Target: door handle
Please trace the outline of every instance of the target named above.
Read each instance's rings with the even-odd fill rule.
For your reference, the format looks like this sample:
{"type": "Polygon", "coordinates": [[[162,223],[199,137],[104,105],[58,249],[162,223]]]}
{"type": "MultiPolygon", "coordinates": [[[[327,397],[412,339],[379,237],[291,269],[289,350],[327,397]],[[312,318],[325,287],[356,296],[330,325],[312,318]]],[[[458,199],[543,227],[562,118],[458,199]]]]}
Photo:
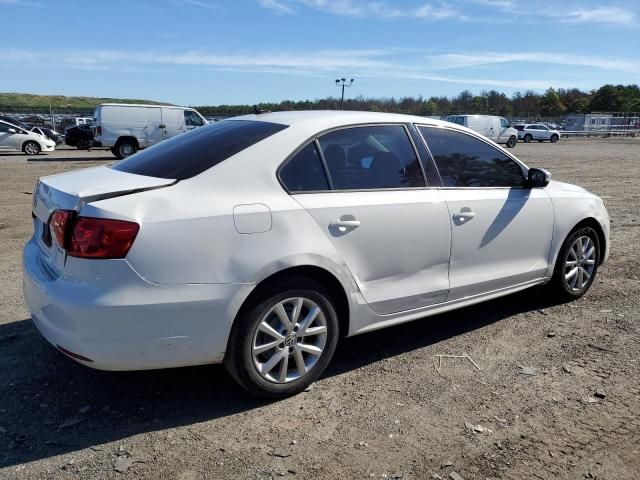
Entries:
{"type": "Polygon", "coordinates": [[[165,129],[166,127],[166,125],[164,124],[160,124],[158,127],[161,129],[165,129]]]}
{"type": "Polygon", "coordinates": [[[333,227],[342,228],[340,227],[347,228],[357,228],[362,223],[358,220],[333,220],[330,222],[330,226],[333,227]]]}
{"type": "Polygon", "coordinates": [[[464,222],[471,219],[475,217],[475,212],[473,212],[470,208],[466,207],[464,207],[458,212],[453,215],[454,220],[461,221],[459,222],[464,222]]]}

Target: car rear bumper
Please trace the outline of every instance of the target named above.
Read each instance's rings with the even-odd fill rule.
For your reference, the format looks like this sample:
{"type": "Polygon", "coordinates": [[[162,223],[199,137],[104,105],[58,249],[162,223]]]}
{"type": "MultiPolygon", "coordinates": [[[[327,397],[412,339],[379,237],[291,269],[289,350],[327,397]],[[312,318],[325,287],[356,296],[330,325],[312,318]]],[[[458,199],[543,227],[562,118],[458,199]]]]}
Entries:
{"type": "MultiPolygon", "coordinates": [[[[92,263],[88,268],[90,272],[85,279],[71,278],[64,273],[55,279],[44,265],[40,247],[33,238],[25,247],[23,257],[24,281],[24,296],[36,326],[46,340],[72,358],[89,367],[105,370],[143,370],[222,362],[231,325],[240,302],[246,297],[252,286],[243,284],[212,284],[160,285],[147,282],[136,273],[125,260],[83,260],[92,263]]],[[[76,262],[81,260],[68,258],[76,262]]]]}

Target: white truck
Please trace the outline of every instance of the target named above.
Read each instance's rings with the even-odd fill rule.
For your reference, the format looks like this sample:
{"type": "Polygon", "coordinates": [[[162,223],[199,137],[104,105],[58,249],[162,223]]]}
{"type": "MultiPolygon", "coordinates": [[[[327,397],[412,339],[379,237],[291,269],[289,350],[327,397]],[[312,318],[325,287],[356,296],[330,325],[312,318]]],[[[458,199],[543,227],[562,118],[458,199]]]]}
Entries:
{"type": "Polygon", "coordinates": [[[502,117],[486,115],[451,115],[446,118],[446,121],[464,126],[473,130],[483,135],[493,141],[500,144],[506,144],[506,147],[513,148],[517,144],[518,138],[518,131],[510,125],[508,121],[502,117]]]}
{"type": "Polygon", "coordinates": [[[102,104],[97,106],[94,115],[94,140],[101,143],[105,147],[110,147],[113,154],[120,159],[130,156],[139,150],[153,145],[179,134],[204,125],[208,123],[201,114],[194,109],[183,107],[159,105],[124,104],[102,104]]]}

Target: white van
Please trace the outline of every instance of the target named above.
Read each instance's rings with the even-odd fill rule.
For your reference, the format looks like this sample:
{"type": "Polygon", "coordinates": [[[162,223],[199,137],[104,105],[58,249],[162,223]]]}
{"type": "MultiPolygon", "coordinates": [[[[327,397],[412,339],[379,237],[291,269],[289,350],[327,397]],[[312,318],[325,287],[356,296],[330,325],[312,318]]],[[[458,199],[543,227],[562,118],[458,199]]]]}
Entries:
{"type": "Polygon", "coordinates": [[[97,106],[94,115],[94,140],[101,143],[103,147],[110,147],[113,154],[120,159],[130,156],[138,150],[148,147],[179,134],[209,123],[194,109],[182,107],[157,105],[119,104],[102,104],[97,106]]]}
{"type": "Polygon", "coordinates": [[[451,115],[446,118],[447,122],[455,123],[471,129],[483,135],[493,141],[500,144],[506,144],[506,147],[512,148],[517,144],[518,138],[518,131],[510,126],[509,122],[503,117],[484,115],[451,115]]]}

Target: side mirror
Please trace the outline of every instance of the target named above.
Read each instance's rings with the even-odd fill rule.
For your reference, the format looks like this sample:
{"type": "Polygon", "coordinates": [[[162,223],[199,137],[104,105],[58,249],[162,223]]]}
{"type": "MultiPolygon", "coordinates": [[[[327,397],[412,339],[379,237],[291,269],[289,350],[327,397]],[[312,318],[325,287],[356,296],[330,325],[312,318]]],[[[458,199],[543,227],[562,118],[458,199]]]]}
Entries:
{"type": "Polygon", "coordinates": [[[527,188],[541,188],[546,187],[549,183],[551,179],[551,173],[543,169],[533,168],[528,170],[527,188]]]}
{"type": "Polygon", "coordinates": [[[8,128],[7,132],[10,133],[15,134],[16,132],[17,131],[13,128],[8,128]]]}

